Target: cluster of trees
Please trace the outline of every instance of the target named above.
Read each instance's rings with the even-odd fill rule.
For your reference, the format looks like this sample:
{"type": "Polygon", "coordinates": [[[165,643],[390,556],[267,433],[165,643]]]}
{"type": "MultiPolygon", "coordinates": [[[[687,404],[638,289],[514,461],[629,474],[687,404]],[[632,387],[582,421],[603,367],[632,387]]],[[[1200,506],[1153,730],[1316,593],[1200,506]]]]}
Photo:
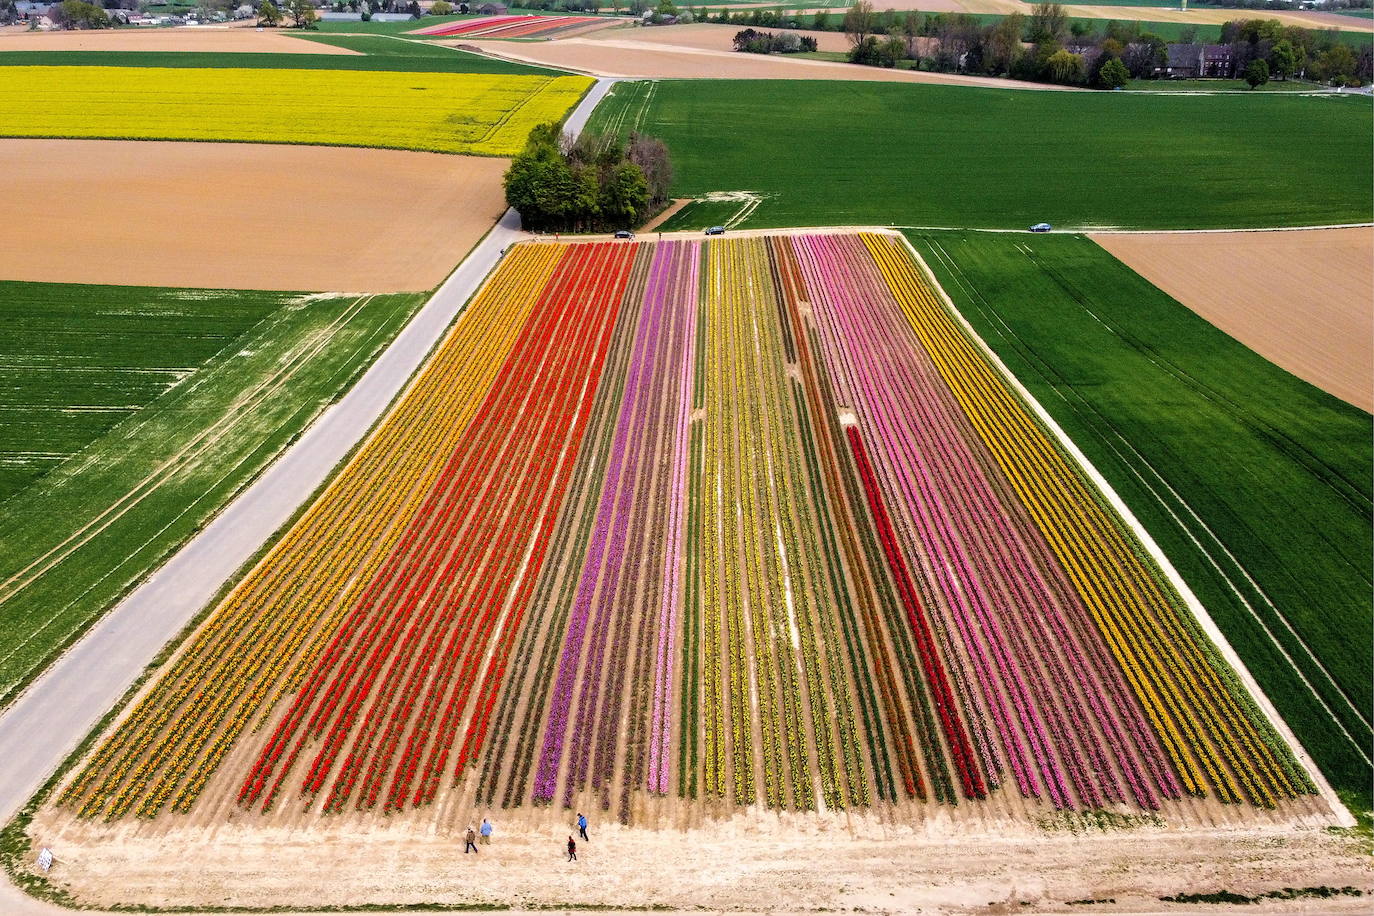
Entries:
{"type": "MultiPolygon", "coordinates": [[[[1141,29],[1140,24],[1108,20],[1100,31],[1088,20],[1071,20],[1062,4],[1038,3],[1029,15],[1012,14],[988,24],[972,14],[877,11],[868,0],[859,0],[841,16],[821,12],[804,22],[775,11],[754,9],[746,13],[702,14],[708,20],[844,31],[850,42],[850,62],[883,67],[906,66],[942,72],[961,72],[1108,89],[1124,85],[1128,80],[1155,78],[1167,61],[1168,45],[1161,36],[1141,29]]],[[[1224,76],[1260,79],[1302,76],[1335,84],[1362,84],[1371,81],[1371,47],[1342,44],[1337,31],[1322,31],[1286,26],[1274,20],[1237,20],[1222,26],[1220,42],[1231,46],[1232,69],[1224,76]]],[[[1197,28],[1184,28],[1179,43],[1197,42],[1197,28]]]]}
{"type": "MultiPolygon", "coordinates": [[[[597,13],[606,5],[600,0],[522,0],[518,4],[519,8],[541,11],[577,13],[597,13]]],[[[643,9],[648,9],[647,2],[643,9]]]]}
{"type": "Polygon", "coordinates": [[[810,36],[801,36],[792,32],[771,33],[748,28],[736,33],[733,39],[734,50],[739,52],[763,54],[780,53],[812,52],[817,50],[817,40],[810,36]]]}
{"type": "Polygon", "coordinates": [[[1339,40],[1339,32],[1323,31],[1287,26],[1276,20],[1248,19],[1231,21],[1222,25],[1220,43],[1231,45],[1236,73],[1249,81],[1252,75],[1264,74],[1258,85],[1272,77],[1283,80],[1293,76],[1305,76],[1319,82],[1341,85],[1364,85],[1374,76],[1374,50],[1367,44],[1356,49],[1339,40]]]}
{"type": "MultiPolygon", "coordinates": [[[[360,12],[364,21],[370,21],[372,14],[377,12],[394,13],[407,13],[414,19],[422,18],[424,14],[417,0],[333,0],[332,9],[336,12],[360,12]]],[[[433,15],[449,15],[455,12],[468,13],[468,3],[461,3],[461,9],[457,9],[446,0],[436,0],[429,12],[433,15]]]]}
{"type": "Polygon", "coordinates": [[[574,141],[564,136],[558,123],[549,122],[533,128],[523,151],[514,158],[504,178],[506,202],[520,213],[523,227],[533,231],[601,231],[633,228],[666,205],[673,172],[667,149],[660,139],[632,132],[626,141],[615,135],[584,132],[574,141]]]}
{"type": "Polygon", "coordinates": [[[317,16],[313,0],[285,0],[279,9],[271,0],[262,0],[258,9],[258,25],[274,27],[280,25],[286,14],[292,18],[292,27],[304,29],[316,28],[317,16]]]}
{"type": "MultiPolygon", "coordinates": [[[[1193,0],[1198,4],[1230,9],[1265,10],[1269,11],[1280,10],[1301,10],[1303,0],[1193,0]]],[[[1331,11],[1345,9],[1370,9],[1372,0],[1327,0],[1321,7],[1321,11],[1331,11]]]]}
{"type": "Polygon", "coordinates": [[[62,29],[103,29],[111,26],[111,18],[103,7],[81,0],[64,0],[49,9],[48,16],[56,27],[62,29]]]}

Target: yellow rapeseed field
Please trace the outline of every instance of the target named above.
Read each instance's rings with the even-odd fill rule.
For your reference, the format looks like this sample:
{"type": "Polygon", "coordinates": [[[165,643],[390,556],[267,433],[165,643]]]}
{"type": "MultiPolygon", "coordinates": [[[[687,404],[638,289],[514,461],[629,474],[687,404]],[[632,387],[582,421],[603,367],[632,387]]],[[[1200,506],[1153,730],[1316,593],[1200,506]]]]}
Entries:
{"type": "Polygon", "coordinates": [[[593,81],[579,76],[507,75],[280,69],[184,69],[82,66],[5,67],[5,89],[0,94],[0,136],[240,141],[379,147],[502,156],[519,152],[533,124],[563,117],[593,81]]]}

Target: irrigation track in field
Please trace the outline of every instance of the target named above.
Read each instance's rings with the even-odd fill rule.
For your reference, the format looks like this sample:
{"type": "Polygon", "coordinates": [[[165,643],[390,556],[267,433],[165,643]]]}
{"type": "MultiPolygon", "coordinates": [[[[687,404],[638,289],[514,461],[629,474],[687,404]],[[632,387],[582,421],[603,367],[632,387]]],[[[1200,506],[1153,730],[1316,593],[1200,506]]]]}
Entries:
{"type": "MultiPolygon", "coordinates": [[[[0,824],[8,821],[142,673],[148,662],[183,629],[218,591],[329,477],[337,465],[369,431],[401,392],[512,242],[520,238],[518,214],[508,210],[344,397],[323,412],[301,437],[208,525],[98,622],[0,715],[0,824]]],[[[614,81],[600,80],[589,90],[565,122],[565,130],[575,135],[614,81]]]]}
{"type": "MultiPolygon", "coordinates": [[[[1087,411],[1098,426],[1109,430],[1116,443],[1104,437],[1104,442],[1122,463],[1168,514],[1239,600],[1314,698],[1366,762],[1371,762],[1368,752],[1360,740],[1350,733],[1242,591],[1242,584],[1224,569],[1214,551],[1208,549],[1197,534],[1175,510],[1160,488],[1166,490],[1178,507],[1200,527],[1206,539],[1216,544],[1227,560],[1282,624],[1331,686],[1362,722],[1368,725],[1368,716],[1358,709],[1296,631],[1283,613],[1253,579],[1247,570],[1221,540],[1197,515],[1187,502],[1128,440],[1104,417],[1085,401],[1079,397],[1070,407],[1087,411]],[[1145,469],[1159,484],[1152,483],[1140,472],[1145,469]]],[[[976,288],[939,243],[931,242],[932,250],[972,299],[980,303],[979,310],[985,318],[999,327],[1004,337],[1048,376],[1052,372],[986,302],[976,288]]],[[[1050,387],[1068,402],[1064,392],[1073,390],[1071,386],[1056,383],[1050,387]]],[[[1117,336],[1124,336],[1090,310],[1088,314],[1117,336]]],[[[1173,373],[1173,367],[1160,366],[1173,373]]]]}
{"type": "MultiPolygon", "coordinates": [[[[332,339],[333,335],[374,297],[369,295],[358,298],[321,333],[308,338],[305,346],[291,354],[287,364],[237,399],[216,422],[198,434],[180,451],[171,456],[110,505],[106,510],[0,584],[0,607],[93,538],[97,536],[137,504],[151,495],[174,473],[197,464],[201,456],[215,444],[223,433],[234,426],[244,414],[278,391],[332,339]]],[[[31,635],[0,660],[6,660],[40,630],[31,635]]]]}

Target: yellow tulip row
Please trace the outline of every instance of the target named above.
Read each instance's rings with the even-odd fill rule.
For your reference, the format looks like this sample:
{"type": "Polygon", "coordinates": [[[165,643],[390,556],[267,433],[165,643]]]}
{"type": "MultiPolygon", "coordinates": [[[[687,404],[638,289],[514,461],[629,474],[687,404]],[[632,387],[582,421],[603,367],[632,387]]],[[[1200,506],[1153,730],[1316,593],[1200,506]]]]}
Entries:
{"type": "Polygon", "coordinates": [[[869,235],[864,238],[915,331],[1069,575],[1137,695],[1188,791],[1202,796],[1209,785],[1224,802],[1246,798],[1264,807],[1302,791],[1263,739],[1255,722],[1216,672],[1215,660],[1179,616],[1188,612],[1111,511],[939,301],[900,242],[890,237],[869,235]]]}
{"type": "Polygon", "coordinates": [[[296,689],[417,510],[483,397],[535,300],[562,255],[563,246],[525,246],[512,251],[510,263],[475,300],[415,383],[332,485],[215,612],[182,655],[109,738],[59,800],[66,805],[85,798],[80,814],[120,817],[138,800],[140,816],[154,816],[190,773],[175,803],[178,810],[187,811],[240,733],[260,712],[264,720],[284,694],[296,689]]]}
{"type": "Polygon", "coordinates": [[[730,788],[737,804],[756,802],[755,766],[761,768],[763,802],[773,807],[815,808],[817,802],[810,747],[814,744],[822,796],[829,808],[868,803],[869,795],[840,646],[832,626],[835,601],[822,567],[803,474],[793,385],[788,376],[782,299],[790,288],[776,270],[792,256],[785,240],[746,239],[711,242],[706,253],[702,374],[704,414],[699,525],[704,658],[705,783],[707,795],[726,797],[726,743],[733,768],[730,788]]]}

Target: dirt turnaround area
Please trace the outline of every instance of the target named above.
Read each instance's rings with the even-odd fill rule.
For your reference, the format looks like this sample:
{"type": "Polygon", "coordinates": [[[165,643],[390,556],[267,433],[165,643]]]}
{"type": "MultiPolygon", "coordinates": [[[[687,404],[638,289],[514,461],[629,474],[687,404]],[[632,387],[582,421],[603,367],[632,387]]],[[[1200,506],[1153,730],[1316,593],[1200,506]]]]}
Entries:
{"type": "Polygon", "coordinates": [[[244,52],[358,55],[357,51],[316,42],[300,40],[282,32],[241,28],[173,28],[164,29],[72,31],[0,33],[0,51],[110,51],[239,53],[244,52]]]}
{"type": "Polygon", "coordinates": [[[253,144],[26,139],[0,139],[0,159],[9,165],[7,190],[0,200],[0,279],[141,285],[366,292],[419,291],[437,286],[505,210],[500,179],[507,160],[388,150],[253,144]],[[81,239],[79,257],[63,239],[81,239]]]}
{"type": "Polygon", "coordinates": [[[528,907],[599,906],[788,912],[859,909],[872,913],[953,912],[1065,912],[1069,902],[1101,901],[1091,911],[1135,912],[1190,911],[1191,907],[1160,901],[1166,896],[1222,892],[1255,897],[1289,888],[1354,888],[1362,895],[1263,901],[1263,912],[1367,912],[1374,881],[1368,855],[1355,841],[1317,829],[1286,830],[1030,829],[1023,825],[970,821],[935,823],[922,827],[897,826],[874,816],[742,814],[728,822],[664,831],[602,826],[598,812],[591,813],[590,842],[579,842],[577,863],[564,855],[573,813],[538,811],[492,813],[495,841],[475,855],[461,855],[466,820],[478,823],[487,812],[454,812],[451,824],[435,832],[378,817],[365,825],[351,817],[309,827],[262,828],[246,821],[185,824],[177,829],[128,820],[115,828],[68,823],[57,830],[42,817],[30,832],[35,844],[51,847],[60,860],[49,879],[84,905],[170,907],[306,907],[426,904],[528,907]]]}
{"type": "Polygon", "coordinates": [[[1368,412],[1374,407],[1374,228],[1220,233],[1105,234],[1092,236],[1099,245],[1157,286],[1231,336],[1291,373],[1368,412]]]}

